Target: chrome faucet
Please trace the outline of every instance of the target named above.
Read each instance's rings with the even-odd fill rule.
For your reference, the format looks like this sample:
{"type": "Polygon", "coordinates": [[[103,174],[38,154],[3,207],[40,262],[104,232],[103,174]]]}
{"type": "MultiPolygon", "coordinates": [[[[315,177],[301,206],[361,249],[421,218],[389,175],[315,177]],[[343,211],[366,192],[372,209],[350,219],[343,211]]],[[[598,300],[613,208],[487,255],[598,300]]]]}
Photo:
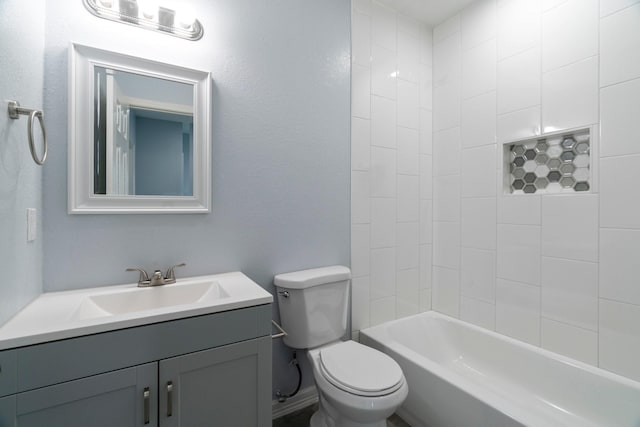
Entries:
{"type": "Polygon", "coordinates": [[[180,263],[169,268],[164,276],[160,270],[155,270],[151,277],[150,277],[144,269],[138,268],[127,268],[126,271],[138,271],[139,273],[138,287],[146,287],[159,286],[168,284],[172,284],[176,282],[175,273],[175,267],[181,267],[186,266],[186,263],[180,263]]]}

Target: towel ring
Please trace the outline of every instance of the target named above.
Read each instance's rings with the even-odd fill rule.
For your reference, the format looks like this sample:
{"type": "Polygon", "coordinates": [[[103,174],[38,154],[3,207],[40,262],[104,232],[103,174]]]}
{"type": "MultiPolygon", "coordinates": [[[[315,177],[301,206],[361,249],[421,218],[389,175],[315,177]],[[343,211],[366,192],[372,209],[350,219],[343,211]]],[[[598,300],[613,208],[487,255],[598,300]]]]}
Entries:
{"type": "Polygon", "coordinates": [[[20,104],[16,101],[9,101],[8,108],[9,117],[13,119],[18,119],[20,115],[28,115],[28,138],[29,146],[32,157],[36,164],[43,165],[46,160],[48,149],[45,126],[44,123],[43,114],[41,110],[29,109],[20,107],[20,104]],[[42,156],[40,159],[36,152],[34,140],[34,132],[33,127],[35,118],[37,118],[39,123],[43,139],[43,149],[42,156]]]}

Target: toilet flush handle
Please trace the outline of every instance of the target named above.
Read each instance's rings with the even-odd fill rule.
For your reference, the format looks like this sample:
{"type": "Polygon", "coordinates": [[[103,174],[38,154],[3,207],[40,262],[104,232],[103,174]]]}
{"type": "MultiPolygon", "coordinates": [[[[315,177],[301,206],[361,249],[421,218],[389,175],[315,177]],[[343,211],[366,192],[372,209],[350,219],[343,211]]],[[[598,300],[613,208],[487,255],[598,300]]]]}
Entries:
{"type": "Polygon", "coordinates": [[[290,294],[288,291],[277,291],[278,295],[283,296],[285,298],[289,298],[290,294]]]}

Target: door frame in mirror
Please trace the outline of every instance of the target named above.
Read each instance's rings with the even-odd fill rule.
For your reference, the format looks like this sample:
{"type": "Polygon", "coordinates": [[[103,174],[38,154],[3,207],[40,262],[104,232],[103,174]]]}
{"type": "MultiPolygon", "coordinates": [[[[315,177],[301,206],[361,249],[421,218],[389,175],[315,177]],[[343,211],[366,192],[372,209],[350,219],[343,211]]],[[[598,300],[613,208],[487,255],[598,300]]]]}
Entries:
{"type": "Polygon", "coordinates": [[[69,49],[69,110],[68,129],[69,133],[68,156],[68,210],[69,214],[207,213],[211,211],[211,104],[212,80],[209,72],[190,69],[74,43],[71,43],[69,49]],[[149,196],[137,195],[131,196],[94,194],[94,83],[96,66],[189,84],[193,86],[193,160],[193,196],[149,196]]]}

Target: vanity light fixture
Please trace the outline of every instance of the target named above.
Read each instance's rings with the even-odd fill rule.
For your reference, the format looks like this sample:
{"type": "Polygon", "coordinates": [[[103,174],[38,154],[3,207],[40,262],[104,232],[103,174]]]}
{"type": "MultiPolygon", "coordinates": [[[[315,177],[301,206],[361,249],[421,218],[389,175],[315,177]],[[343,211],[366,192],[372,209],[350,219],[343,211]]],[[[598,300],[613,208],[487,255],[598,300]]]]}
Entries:
{"type": "Polygon", "coordinates": [[[85,7],[94,15],[98,17],[154,30],[186,39],[195,41],[200,39],[203,34],[203,27],[197,19],[185,9],[168,7],[167,5],[161,5],[157,0],[83,0],[85,7]]]}

